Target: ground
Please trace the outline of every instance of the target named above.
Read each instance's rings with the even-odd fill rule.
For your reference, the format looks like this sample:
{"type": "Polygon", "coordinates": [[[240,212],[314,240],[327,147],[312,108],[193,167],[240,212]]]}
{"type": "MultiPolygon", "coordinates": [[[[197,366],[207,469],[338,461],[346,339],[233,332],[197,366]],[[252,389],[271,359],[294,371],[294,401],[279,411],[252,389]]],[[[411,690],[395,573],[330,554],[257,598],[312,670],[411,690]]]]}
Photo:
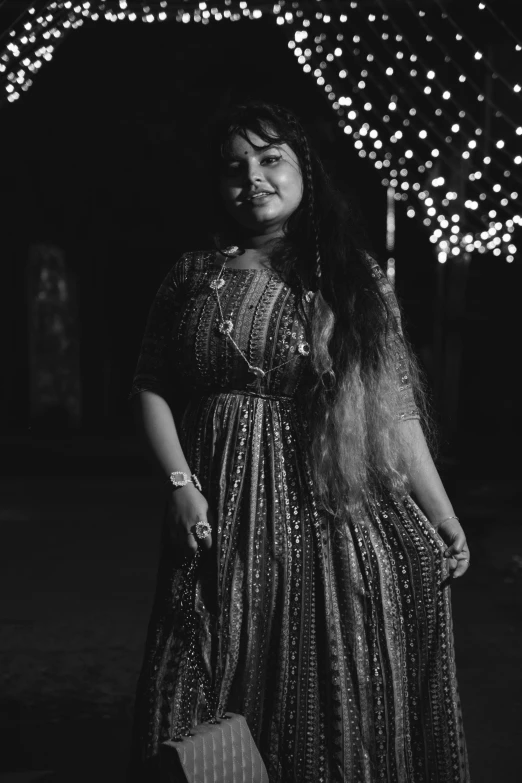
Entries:
{"type": "MultiPolygon", "coordinates": [[[[0,550],[0,657],[2,757],[0,763],[0,783],[26,783],[46,780],[55,783],[123,783],[129,742],[131,707],[154,585],[163,497],[157,479],[142,475],[41,475],[4,477],[0,483],[0,524],[2,535],[0,550]]],[[[452,588],[458,673],[473,783],[520,783],[520,717],[522,705],[522,669],[520,662],[522,635],[522,528],[520,521],[522,482],[456,481],[454,503],[464,521],[472,555],[472,566],[465,578],[456,581],[452,588]]]]}

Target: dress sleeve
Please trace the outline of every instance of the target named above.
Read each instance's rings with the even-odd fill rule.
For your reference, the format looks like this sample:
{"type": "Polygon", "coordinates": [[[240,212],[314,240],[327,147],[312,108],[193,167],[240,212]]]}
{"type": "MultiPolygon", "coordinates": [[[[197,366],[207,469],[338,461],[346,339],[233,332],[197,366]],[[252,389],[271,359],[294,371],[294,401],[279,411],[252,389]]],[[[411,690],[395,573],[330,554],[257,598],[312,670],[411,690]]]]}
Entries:
{"type": "Polygon", "coordinates": [[[172,394],[173,382],[172,349],[171,350],[173,323],[180,300],[179,293],[180,286],[184,281],[185,255],[173,265],[161,284],[151,305],[130,392],[128,396],[128,401],[141,391],[152,391],[168,400],[172,394]]]}
{"type": "Polygon", "coordinates": [[[393,317],[393,321],[387,335],[387,345],[394,358],[397,375],[397,415],[400,420],[413,419],[419,419],[420,415],[416,404],[410,376],[410,371],[408,363],[408,355],[403,334],[400,309],[394,291],[385,274],[375,260],[367,256],[371,269],[372,274],[376,281],[381,293],[387,302],[393,317]]]}

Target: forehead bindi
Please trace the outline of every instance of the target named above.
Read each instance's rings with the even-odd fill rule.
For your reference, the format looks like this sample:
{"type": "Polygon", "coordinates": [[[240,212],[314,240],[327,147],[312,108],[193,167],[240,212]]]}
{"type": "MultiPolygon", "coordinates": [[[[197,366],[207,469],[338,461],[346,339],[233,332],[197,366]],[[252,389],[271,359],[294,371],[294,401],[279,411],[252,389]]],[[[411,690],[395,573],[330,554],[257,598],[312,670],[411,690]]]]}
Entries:
{"type": "MultiPolygon", "coordinates": [[[[252,134],[247,140],[243,136],[236,135],[231,139],[228,150],[229,154],[234,157],[239,157],[258,156],[264,154],[266,150],[272,148],[265,141],[252,134]]],[[[274,144],[273,148],[279,145],[274,144]]]]}
{"type": "Polygon", "coordinates": [[[231,139],[226,156],[230,159],[243,160],[250,158],[260,158],[268,152],[278,151],[286,160],[293,161],[296,157],[290,147],[285,143],[279,143],[267,144],[266,141],[256,136],[255,134],[250,134],[248,140],[238,135],[235,136],[231,139]]]}

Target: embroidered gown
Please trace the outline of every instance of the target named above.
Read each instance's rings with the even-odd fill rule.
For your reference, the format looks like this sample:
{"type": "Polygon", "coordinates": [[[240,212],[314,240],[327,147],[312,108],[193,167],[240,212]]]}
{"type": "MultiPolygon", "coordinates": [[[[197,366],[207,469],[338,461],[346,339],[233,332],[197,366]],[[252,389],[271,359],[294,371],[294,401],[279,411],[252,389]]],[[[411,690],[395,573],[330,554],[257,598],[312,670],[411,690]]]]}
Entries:
{"type": "MultiPolygon", "coordinates": [[[[441,538],[410,498],[383,497],[378,510],[359,522],[347,518],[336,533],[316,502],[310,468],[308,415],[301,396],[311,378],[302,320],[298,313],[295,293],[271,270],[225,269],[219,294],[224,315],[234,323],[233,336],[252,364],[269,371],[260,390],[252,388],[245,361],[218,328],[218,306],[211,284],[220,268],[214,252],[197,252],[184,255],[163,281],[151,308],[131,393],[150,390],[169,400],[175,387],[189,390],[189,401],[177,422],[181,443],[191,470],[198,475],[211,512],[213,545],[200,562],[196,599],[201,653],[216,686],[221,708],[244,715],[265,762],[271,783],[464,783],[469,777],[456,677],[449,587],[442,585],[449,573],[441,538]]],[[[164,525],[156,592],[136,699],[130,779],[144,783],[158,781],[159,743],[174,736],[181,706],[187,698],[186,645],[179,605],[183,572],[164,525]]],[[[398,417],[418,417],[407,375],[399,328],[389,347],[396,353],[398,417]]],[[[372,271],[399,316],[393,292],[375,261],[372,271]]]]}

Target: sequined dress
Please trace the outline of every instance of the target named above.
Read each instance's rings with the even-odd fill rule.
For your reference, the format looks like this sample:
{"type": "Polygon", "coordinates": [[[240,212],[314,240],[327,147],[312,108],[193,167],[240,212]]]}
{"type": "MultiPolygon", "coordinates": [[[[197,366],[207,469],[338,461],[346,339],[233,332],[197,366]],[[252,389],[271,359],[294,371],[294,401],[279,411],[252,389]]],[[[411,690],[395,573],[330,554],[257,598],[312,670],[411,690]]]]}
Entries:
{"type": "MultiPolygon", "coordinates": [[[[470,780],[456,679],[450,598],[443,542],[410,497],[383,496],[379,508],[358,522],[349,519],[335,530],[316,502],[310,468],[308,414],[302,395],[311,379],[310,361],[303,350],[306,337],[294,292],[271,270],[225,269],[219,294],[225,315],[233,321],[235,339],[252,364],[267,369],[287,362],[266,377],[262,388],[251,388],[246,363],[219,329],[216,297],[211,285],[220,268],[214,252],[189,253],[176,263],[160,287],[150,312],[130,396],[149,389],[170,401],[173,389],[181,385],[191,393],[177,430],[189,465],[199,478],[212,513],[213,548],[201,565],[196,600],[202,656],[219,692],[221,708],[244,714],[267,767],[271,783],[461,783],[470,780]]],[[[187,698],[184,650],[187,643],[178,607],[183,572],[164,528],[156,592],[136,699],[130,779],[142,783],[157,781],[159,744],[174,734],[182,701],[187,698]]],[[[396,352],[398,416],[417,417],[399,333],[389,348],[396,352]]],[[[378,265],[372,271],[398,314],[394,295],[378,265]]]]}

